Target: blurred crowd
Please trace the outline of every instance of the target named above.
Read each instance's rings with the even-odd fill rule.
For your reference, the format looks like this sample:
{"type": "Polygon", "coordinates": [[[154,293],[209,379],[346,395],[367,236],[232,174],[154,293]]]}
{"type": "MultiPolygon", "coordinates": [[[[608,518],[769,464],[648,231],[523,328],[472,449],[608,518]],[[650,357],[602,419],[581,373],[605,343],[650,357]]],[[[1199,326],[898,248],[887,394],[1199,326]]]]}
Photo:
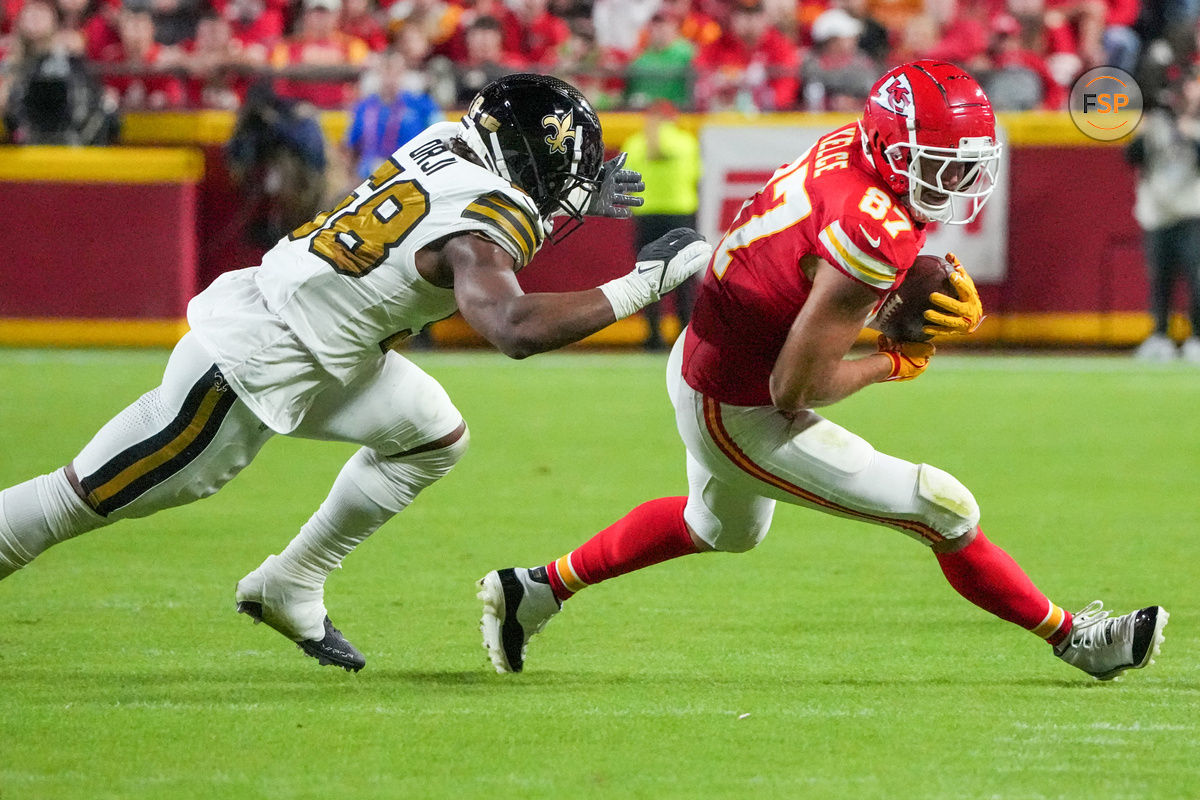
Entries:
{"type": "Polygon", "coordinates": [[[484,83],[507,72],[532,70],[554,74],[578,85],[600,109],[643,108],[658,100],[701,111],[858,110],[875,76],[895,63],[929,56],[959,63],[978,76],[1000,110],[1063,109],[1072,80],[1088,68],[1108,63],[1160,83],[1193,66],[1199,0],[741,0],[0,0],[0,103],[12,117],[14,98],[37,110],[70,99],[101,128],[120,110],[241,107],[251,84],[267,82],[278,96],[343,110],[379,92],[405,94],[432,108],[460,108],[484,83]]]}

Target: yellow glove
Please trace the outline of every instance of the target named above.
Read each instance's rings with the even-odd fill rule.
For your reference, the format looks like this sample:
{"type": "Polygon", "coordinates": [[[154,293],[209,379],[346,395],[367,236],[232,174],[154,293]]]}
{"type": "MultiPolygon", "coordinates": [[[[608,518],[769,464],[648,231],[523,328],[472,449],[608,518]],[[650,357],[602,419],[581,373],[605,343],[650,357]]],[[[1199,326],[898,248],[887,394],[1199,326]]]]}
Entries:
{"type": "Polygon", "coordinates": [[[955,334],[964,335],[971,333],[978,327],[984,316],[981,302],[973,281],[957,258],[953,253],[947,253],[946,260],[955,267],[950,277],[958,295],[957,299],[940,292],[935,292],[930,295],[930,302],[947,313],[934,309],[924,311],[924,318],[930,323],[923,326],[922,330],[929,335],[955,334]]]}
{"type": "Polygon", "coordinates": [[[927,342],[896,342],[880,334],[877,341],[878,352],[888,357],[892,363],[891,371],[883,381],[901,381],[914,379],[926,369],[935,350],[935,346],[927,342]]]}

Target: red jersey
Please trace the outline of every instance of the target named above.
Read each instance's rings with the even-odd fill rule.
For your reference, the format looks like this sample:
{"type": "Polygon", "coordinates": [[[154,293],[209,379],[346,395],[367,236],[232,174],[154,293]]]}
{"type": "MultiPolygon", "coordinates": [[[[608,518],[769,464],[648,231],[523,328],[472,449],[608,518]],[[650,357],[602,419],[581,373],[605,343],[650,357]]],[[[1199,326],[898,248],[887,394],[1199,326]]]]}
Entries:
{"type": "Polygon", "coordinates": [[[107,49],[120,43],[120,38],[114,21],[102,12],[97,12],[88,18],[82,25],[80,31],[84,39],[86,57],[92,61],[98,61],[102,59],[102,54],[107,49]]]}
{"type": "Polygon", "coordinates": [[[344,33],[357,38],[366,43],[372,52],[381,52],[387,49],[388,43],[387,31],[383,26],[370,12],[350,18],[343,18],[339,26],[339,30],[344,33]]]}
{"type": "Polygon", "coordinates": [[[0,34],[9,34],[12,30],[13,24],[24,3],[24,0],[0,0],[0,34]]]}
{"type": "Polygon", "coordinates": [[[104,85],[115,91],[119,98],[119,104],[124,110],[178,108],[184,104],[185,96],[183,82],[172,74],[156,70],[165,52],[163,45],[156,43],[152,44],[141,60],[133,60],[127,57],[123,44],[118,40],[104,49],[99,58],[100,63],[112,64],[116,70],[123,66],[130,69],[129,74],[110,74],[103,78],[104,85]]]}
{"type": "Polygon", "coordinates": [[[562,19],[549,13],[544,13],[531,22],[521,24],[519,38],[519,53],[523,59],[530,63],[537,63],[552,60],[555,54],[555,49],[570,36],[570,30],[567,23],[562,19]]]}
{"type": "MultiPolygon", "coordinates": [[[[324,66],[328,67],[361,65],[370,53],[368,45],[362,40],[339,31],[335,31],[329,38],[312,39],[301,36],[284,40],[276,45],[271,56],[271,65],[277,69],[284,69],[290,66],[324,66]]],[[[341,108],[352,102],[355,89],[355,81],[350,78],[324,80],[281,78],[275,82],[275,90],[279,95],[287,98],[307,101],[320,108],[341,108]]]]}
{"type": "Polygon", "coordinates": [[[805,155],[776,171],[767,185],[744,204],[715,251],[697,296],[684,343],[683,376],[692,388],[723,403],[745,406],[770,406],[769,377],[794,320],[808,296],[812,285],[799,265],[802,258],[814,254],[883,296],[900,282],[925,242],[923,225],[915,224],[897,197],[889,191],[864,153],[858,125],[852,123],[823,136],[805,155]]]}
{"type": "Polygon", "coordinates": [[[698,51],[694,60],[694,65],[698,78],[697,101],[703,107],[712,103],[714,91],[727,93],[736,92],[736,87],[722,85],[734,76],[744,76],[751,72],[761,72],[762,76],[751,86],[757,107],[763,110],[782,110],[794,107],[799,84],[798,75],[799,55],[797,47],[776,29],[770,28],[753,46],[732,33],[726,33],[698,51]],[[717,91],[710,84],[717,78],[717,91]]]}
{"type": "Polygon", "coordinates": [[[249,20],[240,18],[227,17],[230,23],[232,38],[248,48],[257,46],[263,48],[264,58],[282,37],[284,29],[284,18],[280,9],[268,7],[259,15],[249,20]]]}

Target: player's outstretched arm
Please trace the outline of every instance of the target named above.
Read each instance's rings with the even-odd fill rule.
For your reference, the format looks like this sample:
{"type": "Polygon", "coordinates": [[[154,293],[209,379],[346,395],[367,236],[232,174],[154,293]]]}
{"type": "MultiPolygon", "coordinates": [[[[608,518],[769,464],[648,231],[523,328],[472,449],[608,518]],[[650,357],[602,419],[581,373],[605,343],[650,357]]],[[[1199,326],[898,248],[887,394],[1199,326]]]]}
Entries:
{"type": "Polygon", "coordinates": [[[643,248],[632,273],[593,289],[574,292],[525,294],[515,278],[513,260],[499,245],[481,237],[466,234],[450,240],[442,250],[442,257],[451,267],[456,299],[461,313],[471,326],[506,355],[518,359],[576,342],[657,300],[706,265],[712,249],[696,232],[679,228],[643,248]]]}
{"type": "Polygon", "coordinates": [[[699,233],[690,228],[676,228],[639,249],[634,269],[629,274],[613,280],[599,287],[609,299],[617,318],[623,318],[660,299],[708,265],[713,249],[699,233]]]}
{"type": "Polygon", "coordinates": [[[878,297],[870,288],[846,275],[825,261],[815,258],[804,265],[812,277],[812,289],[800,312],[795,319],[771,374],[770,389],[774,405],[782,411],[793,413],[834,403],[870,384],[888,379],[893,369],[892,360],[880,352],[861,359],[849,360],[845,357],[854,343],[878,297]]]}
{"type": "Polygon", "coordinates": [[[462,235],[448,241],[442,253],[453,271],[453,286],[458,307],[466,321],[481,335],[507,356],[518,359],[557,348],[579,340],[614,322],[616,318],[611,306],[599,288],[578,292],[525,294],[517,281],[512,257],[497,244],[478,236],[462,235]]]}

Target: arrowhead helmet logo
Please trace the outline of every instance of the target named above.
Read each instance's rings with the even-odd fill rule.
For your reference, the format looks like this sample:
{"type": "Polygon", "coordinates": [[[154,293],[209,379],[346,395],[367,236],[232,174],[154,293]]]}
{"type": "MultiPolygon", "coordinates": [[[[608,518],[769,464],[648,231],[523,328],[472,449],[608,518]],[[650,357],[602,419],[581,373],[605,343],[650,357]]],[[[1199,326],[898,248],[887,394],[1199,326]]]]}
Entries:
{"type": "Polygon", "coordinates": [[[903,74],[899,74],[892,77],[880,87],[872,99],[875,103],[892,112],[911,118],[915,117],[915,108],[912,89],[907,76],[903,74]]]}
{"type": "Polygon", "coordinates": [[[576,139],[577,133],[574,129],[573,120],[573,111],[568,111],[564,118],[552,114],[544,116],[542,120],[542,125],[552,132],[544,140],[549,147],[551,153],[567,153],[566,141],[576,139]]]}

